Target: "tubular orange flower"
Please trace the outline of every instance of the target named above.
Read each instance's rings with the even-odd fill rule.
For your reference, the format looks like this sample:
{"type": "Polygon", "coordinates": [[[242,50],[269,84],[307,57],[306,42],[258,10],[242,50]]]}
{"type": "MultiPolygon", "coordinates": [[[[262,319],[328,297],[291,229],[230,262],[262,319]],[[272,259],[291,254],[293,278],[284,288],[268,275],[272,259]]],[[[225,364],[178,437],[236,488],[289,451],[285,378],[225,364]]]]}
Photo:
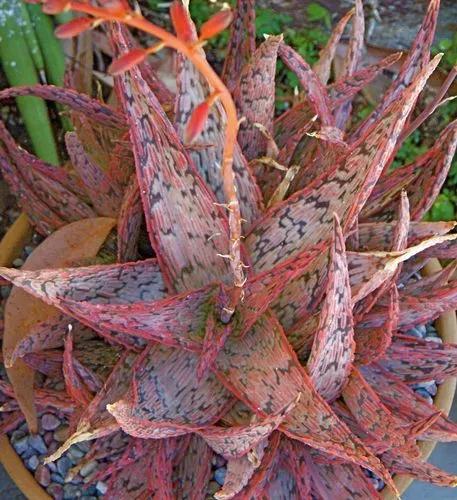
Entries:
{"type": "Polygon", "coordinates": [[[148,54],[147,50],[139,48],[136,48],[124,54],[112,62],[108,70],[110,74],[115,75],[119,74],[128,70],[134,66],[144,61],[148,54]]]}
{"type": "Polygon", "coordinates": [[[209,19],[201,26],[199,40],[205,40],[211,38],[227,28],[233,20],[233,15],[231,10],[227,9],[219,12],[214,15],[209,19]]]}
{"type": "Polygon", "coordinates": [[[209,101],[205,101],[195,107],[189,120],[186,127],[185,136],[185,142],[189,144],[193,142],[198,136],[202,131],[209,114],[210,106],[209,101]]]}
{"type": "Polygon", "coordinates": [[[171,5],[170,10],[170,14],[171,20],[177,36],[181,40],[186,42],[190,42],[195,39],[193,27],[190,21],[188,12],[180,0],[175,0],[171,5]]]}
{"type": "Polygon", "coordinates": [[[62,25],[56,28],[55,33],[58,38],[70,38],[76,36],[85,31],[92,28],[95,20],[92,18],[85,17],[81,17],[73,20],[62,25]]]}

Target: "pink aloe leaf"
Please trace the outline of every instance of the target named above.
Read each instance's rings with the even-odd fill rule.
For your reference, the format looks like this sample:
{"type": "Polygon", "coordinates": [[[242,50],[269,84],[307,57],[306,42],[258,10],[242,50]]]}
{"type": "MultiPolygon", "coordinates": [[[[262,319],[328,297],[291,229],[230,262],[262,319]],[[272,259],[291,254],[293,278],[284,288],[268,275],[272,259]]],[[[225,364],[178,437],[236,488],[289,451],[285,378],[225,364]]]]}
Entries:
{"type": "MultiPolygon", "coordinates": [[[[358,248],[353,250],[363,251],[388,251],[391,247],[393,234],[398,222],[384,222],[362,223],[358,224],[358,248]]],[[[416,222],[412,221],[409,226],[408,239],[408,246],[415,245],[426,239],[430,238],[434,236],[444,235],[450,232],[455,226],[455,222],[416,222]]]]}
{"type": "Polygon", "coordinates": [[[271,135],[273,128],[275,93],[275,75],[278,49],[283,37],[271,36],[259,46],[253,55],[251,60],[242,70],[238,83],[233,92],[234,99],[237,106],[239,115],[245,118],[240,124],[239,135],[239,143],[242,150],[247,159],[251,160],[266,155],[268,140],[254,124],[260,123],[271,135]]]}
{"type": "Polygon", "coordinates": [[[355,498],[360,495],[362,498],[381,499],[381,495],[375,490],[371,482],[363,472],[361,468],[353,464],[346,463],[342,464],[333,463],[329,461],[326,463],[320,463],[316,461],[311,461],[310,466],[312,473],[313,489],[323,498],[355,498]]]}
{"type": "Polygon", "coordinates": [[[411,49],[403,64],[397,77],[384,95],[381,101],[377,107],[360,126],[354,135],[354,138],[360,138],[387,108],[400,97],[404,90],[410,88],[414,80],[421,71],[428,65],[430,50],[434,37],[439,8],[440,0],[432,0],[428,5],[427,13],[416,36],[411,49]]]}
{"type": "Polygon", "coordinates": [[[313,65],[313,70],[324,85],[327,84],[331,70],[331,66],[335,56],[338,45],[348,22],[354,14],[354,9],[352,9],[342,17],[334,28],[330,37],[325,47],[320,52],[318,61],[313,65]]]}
{"type": "Polygon", "coordinates": [[[83,183],[89,197],[92,203],[99,215],[114,217],[118,214],[121,195],[120,187],[116,185],[100,167],[94,163],[84,149],[83,145],[79,140],[76,132],[68,132],[65,137],[66,144],[68,153],[72,162],[73,166],[78,173],[83,183]]]}
{"type": "Polygon", "coordinates": [[[227,471],[223,487],[213,496],[218,500],[225,500],[233,498],[246,486],[253,476],[260,465],[265,452],[265,449],[268,445],[268,439],[265,439],[259,443],[258,443],[250,456],[243,455],[242,457],[229,459],[227,463],[227,471]]]}
{"type": "Polygon", "coordinates": [[[457,345],[447,343],[427,342],[423,340],[408,336],[399,336],[395,337],[394,341],[388,349],[385,358],[380,360],[380,364],[399,376],[403,380],[407,382],[417,382],[433,380],[440,380],[455,376],[457,373],[457,345]]]}
{"type": "MultiPolygon", "coordinates": [[[[355,5],[355,14],[352,23],[352,34],[349,43],[348,49],[343,62],[342,74],[345,76],[350,76],[354,74],[360,62],[364,46],[365,23],[363,7],[361,0],[356,0],[355,5]]],[[[351,112],[352,107],[351,102],[345,102],[336,109],[334,113],[335,119],[335,125],[339,128],[343,130],[351,112]]]]}
{"type": "Polygon", "coordinates": [[[382,177],[373,192],[361,216],[365,218],[376,216],[380,213],[387,217],[392,214],[394,201],[401,189],[405,189],[410,193],[411,211],[411,219],[419,221],[431,207],[439,193],[447,177],[457,146],[457,120],[454,120],[445,128],[436,141],[434,146],[410,164],[395,170],[382,177]]]}
{"type": "Polygon", "coordinates": [[[396,140],[404,125],[405,121],[428,77],[438,63],[439,56],[421,73],[414,83],[386,112],[381,120],[371,128],[363,139],[355,144],[351,152],[343,164],[335,166],[331,172],[326,172],[305,189],[296,193],[284,202],[273,207],[253,226],[246,241],[256,268],[259,271],[269,268],[303,249],[305,245],[312,245],[329,239],[334,211],[340,217],[344,231],[351,227],[368,197],[395,145],[396,140]]]}
{"type": "Polygon", "coordinates": [[[221,354],[216,361],[218,377],[232,392],[255,412],[268,415],[279,411],[300,393],[301,398],[280,429],[286,434],[311,446],[354,462],[376,470],[389,481],[388,476],[383,470],[378,469],[379,463],[376,458],[370,455],[358,441],[354,441],[346,426],[339,421],[326,403],[315,390],[311,381],[288,344],[281,327],[270,317],[264,315],[243,338],[237,338],[233,335],[229,337],[221,354]],[[320,424],[324,419],[328,423],[324,426],[320,424]],[[256,380],[263,380],[261,385],[255,383],[256,380]]]}
{"type": "MultiPolygon", "coordinates": [[[[225,202],[221,167],[224,143],[224,133],[226,122],[225,112],[220,102],[216,101],[211,108],[203,129],[198,136],[198,142],[203,144],[203,147],[189,150],[189,154],[203,179],[213,192],[220,203],[225,202]]],[[[175,105],[175,126],[181,139],[185,136],[186,127],[193,109],[206,100],[210,93],[208,85],[198,71],[190,61],[181,57],[179,61],[179,67],[177,80],[178,88],[177,97],[175,105]]],[[[261,194],[254,177],[238,145],[235,146],[233,167],[242,217],[250,224],[260,213],[262,206],[261,194]]]]}
{"type": "Polygon", "coordinates": [[[203,500],[206,496],[206,488],[211,476],[211,462],[213,453],[211,449],[200,436],[195,434],[191,436],[190,441],[184,455],[175,467],[173,478],[173,483],[175,498],[187,498],[190,500],[203,500]]]}
{"type": "Polygon", "coordinates": [[[283,438],[282,445],[284,458],[283,459],[295,481],[299,496],[299,498],[308,498],[311,493],[311,473],[308,461],[308,447],[297,441],[283,438]]]}
{"type": "Polygon", "coordinates": [[[243,68],[252,58],[255,51],[255,0],[237,0],[237,4],[234,10],[234,17],[231,26],[227,52],[222,73],[222,78],[231,92],[235,88],[243,68]]]}
{"type": "Polygon", "coordinates": [[[156,269],[155,261],[139,261],[141,262],[112,266],[94,266],[90,268],[70,268],[66,270],[67,282],[61,270],[60,275],[63,279],[59,281],[59,271],[43,271],[32,273],[24,273],[12,270],[0,271],[13,280],[17,286],[23,286],[29,292],[82,322],[102,334],[110,335],[112,331],[118,332],[147,340],[154,340],[172,346],[179,346],[194,351],[200,351],[207,316],[215,301],[220,286],[214,285],[189,292],[156,300],[158,291],[149,287],[151,283],[161,285],[161,277],[155,273],[156,269]],[[114,279],[111,283],[105,282],[97,289],[87,291],[87,283],[101,276],[114,279]],[[122,295],[122,288],[115,289],[119,295],[106,297],[107,291],[118,285],[124,288],[124,292],[131,293],[128,286],[134,286],[133,295],[122,295]],[[139,282],[135,281],[138,271],[153,271],[149,277],[143,275],[139,282]],[[138,286],[144,283],[146,289],[143,296],[138,286]],[[62,286],[53,286],[52,277],[62,286]],[[48,284],[41,288],[43,277],[48,284]],[[119,280],[116,272],[125,274],[119,280]],[[147,300],[151,293],[154,298],[147,300]]]}
{"type": "Polygon", "coordinates": [[[216,422],[233,403],[232,396],[216,378],[212,373],[200,382],[196,375],[198,357],[195,353],[173,349],[154,343],[144,351],[136,364],[134,382],[127,396],[121,401],[110,405],[108,409],[115,417],[123,429],[130,434],[141,437],[159,437],[162,431],[168,435],[179,435],[216,422]]]}
{"type": "Polygon", "coordinates": [[[235,426],[227,428],[213,426],[202,429],[199,433],[209,446],[218,454],[227,459],[238,458],[247,454],[250,450],[255,449],[260,442],[269,437],[272,432],[283,422],[287,415],[293,408],[297,401],[293,401],[278,414],[273,416],[262,418],[248,425],[239,426],[235,426]]]}
{"type": "Polygon", "coordinates": [[[287,67],[296,74],[307,95],[307,100],[314,114],[317,114],[323,126],[334,126],[334,120],[331,114],[330,109],[329,97],[325,87],[306,61],[295,51],[284,43],[280,43],[278,54],[287,67]]]}
{"type": "Polygon", "coordinates": [[[75,402],[83,407],[86,407],[92,399],[92,395],[85,385],[84,385],[75,369],[73,359],[73,337],[70,329],[65,340],[65,347],[63,357],[63,372],[65,383],[66,391],[75,402]]]}
{"type": "Polygon", "coordinates": [[[396,473],[408,475],[420,481],[426,481],[440,486],[457,487],[457,475],[447,473],[431,464],[421,460],[403,456],[394,450],[390,450],[382,455],[381,459],[389,469],[396,473]]]}
{"type": "Polygon", "coordinates": [[[400,315],[398,292],[395,285],[389,290],[390,301],[387,316],[384,323],[380,327],[360,328],[356,326],[354,334],[356,345],[355,360],[357,364],[369,364],[377,360],[384,355],[388,347],[391,343],[393,334],[397,329],[399,313],[400,315]]]}
{"type": "MultiPolygon", "coordinates": [[[[435,407],[422,397],[414,392],[412,388],[404,383],[401,379],[378,364],[374,364],[362,368],[362,372],[365,378],[376,391],[384,404],[402,420],[406,423],[413,421],[417,422],[423,419],[429,418],[437,412],[435,407]]],[[[437,421],[420,437],[427,440],[448,441],[457,441],[457,424],[451,421],[441,414],[437,421]]]]}
{"type": "Polygon", "coordinates": [[[62,88],[51,85],[33,85],[31,86],[18,86],[6,89],[0,92],[0,100],[8,99],[20,96],[34,96],[53,101],[67,106],[74,111],[85,115],[100,124],[116,128],[123,128],[127,126],[123,116],[108,106],[86,95],[77,92],[71,89],[62,88]]]}
{"type": "Polygon", "coordinates": [[[118,236],[117,241],[117,250],[118,248],[117,258],[118,262],[127,262],[137,260],[138,252],[137,247],[140,234],[141,226],[143,219],[143,210],[139,188],[137,181],[136,176],[132,175],[130,182],[124,194],[121,206],[119,213],[117,231],[118,236]]]}
{"type": "Polygon", "coordinates": [[[124,352],[115,366],[102,388],[95,396],[82,414],[77,424],[76,431],[63,443],[59,449],[47,458],[48,463],[57,459],[74,444],[85,441],[109,435],[119,430],[119,426],[116,421],[106,409],[107,405],[116,401],[123,397],[128,392],[133,376],[133,365],[138,355],[134,353],[124,352]]]}
{"type": "Polygon", "coordinates": [[[353,327],[351,291],[345,251],[344,237],[338,219],[335,215],[333,239],[330,254],[330,264],[325,298],[320,316],[318,328],[315,336],[311,353],[307,365],[308,371],[316,389],[323,398],[330,401],[338,397],[349,376],[354,358],[355,345],[353,327]]]}
{"type": "MultiPolygon", "coordinates": [[[[151,244],[156,252],[167,286],[172,290],[182,291],[204,285],[211,281],[227,279],[230,274],[229,262],[217,255],[226,253],[228,246],[228,230],[226,218],[220,209],[214,205],[214,199],[199,176],[180,142],[176,132],[163,111],[156,97],[152,92],[137,68],[133,68],[128,72],[116,77],[116,87],[125,112],[130,124],[130,133],[134,151],[137,174],[151,244]]],[[[125,42],[117,30],[116,40],[121,52],[125,50],[125,42]]]]}
{"type": "Polygon", "coordinates": [[[407,437],[404,430],[400,428],[398,422],[394,416],[386,406],[384,406],[377,394],[371,387],[358,369],[354,368],[342,393],[344,401],[357,422],[366,433],[378,440],[382,442],[388,443],[392,446],[401,446],[405,444],[407,437]]]}

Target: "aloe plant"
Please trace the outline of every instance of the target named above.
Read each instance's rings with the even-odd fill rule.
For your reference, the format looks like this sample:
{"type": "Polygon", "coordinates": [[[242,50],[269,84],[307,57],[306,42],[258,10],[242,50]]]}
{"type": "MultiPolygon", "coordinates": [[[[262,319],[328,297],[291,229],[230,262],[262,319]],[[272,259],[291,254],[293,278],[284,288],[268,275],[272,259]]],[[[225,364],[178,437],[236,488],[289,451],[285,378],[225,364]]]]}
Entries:
{"type": "MultiPolygon", "coordinates": [[[[0,269],[0,275],[59,312],[27,329],[4,353],[5,366],[12,371],[19,360],[42,371],[37,353],[55,359],[65,392],[36,389],[34,399],[36,410],[55,408],[71,417],[73,434],[47,461],[55,460],[74,443],[94,439],[92,452],[110,454],[110,441],[122,430],[128,437],[122,456],[96,476],[108,478],[109,497],[205,498],[215,453],[227,459],[227,477],[216,498],[379,498],[363,470],[369,469],[395,491],[392,475],[399,473],[444,486],[456,486],[457,478],[422,461],[416,440],[457,440],[457,426],[412,390],[411,383],[457,376],[457,345],[428,342],[404,335],[411,327],[429,322],[457,306],[457,287],[453,264],[418,283],[408,279],[434,257],[449,259],[457,256],[454,222],[420,222],[444,183],[457,143],[457,121],[452,122],[437,138],[436,145],[410,165],[389,171],[397,148],[414,130],[409,118],[419,96],[440,58],[428,59],[440,2],[433,0],[400,73],[372,113],[356,129],[349,129],[352,97],[397,56],[360,70],[359,66],[363,44],[363,8],[356,1],[355,21],[342,79],[328,85],[331,62],[344,25],[338,26],[313,70],[281,37],[270,37],[252,52],[254,40],[241,44],[243,36],[254,37],[253,1],[238,0],[225,68],[242,67],[235,83],[232,74],[217,76],[204,57],[203,41],[227,26],[231,16],[226,11],[207,21],[198,35],[183,4],[174,1],[170,10],[176,36],[151,24],[122,1],[101,2],[101,8],[85,2],[43,1],[48,14],[70,9],[86,14],[59,28],[59,36],[71,36],[105,22],[116,57],[112,67],[120,111],[72,90],[45,86],[18,87],[0,92],[0,99],[28,95],[54,100],[69,107],[80,126],[65,141],[74,170],[54,169],[18,147],[4,128],[0,128],[2,171],[37,230],[47,235],[69,222],[97,215],[117,217],[117,250],[109,240],[105,249],[118,263],[39,270],[0,269]],[[114,367],[102,386],[93,365],[75,356],[73,344],[84,343],[83,328],[88,328],[117,349],[108,363],[114,367]],[[298,77],[307,98],[274,119],[275,72],[278,55],[298,77]],[[178,51],[177,92],[174,96],[155,76],[147,57],[165,46],[178,51]],[[142,29],[159,40],[152,48],[139,48],[125,27],[142,29]],[[154,257],[139,260],[138,245],[143,217],[154,257]]],[[[0,385],[12,406],[22,387],[0,385]]],[[[29,427],[37,427],[32,405],[26,405],[29,427]]],[[[30,394],[16,400],[22,409],[30,394]]],[[[5,339],[16,334],[5,329],[5,339]]]]}

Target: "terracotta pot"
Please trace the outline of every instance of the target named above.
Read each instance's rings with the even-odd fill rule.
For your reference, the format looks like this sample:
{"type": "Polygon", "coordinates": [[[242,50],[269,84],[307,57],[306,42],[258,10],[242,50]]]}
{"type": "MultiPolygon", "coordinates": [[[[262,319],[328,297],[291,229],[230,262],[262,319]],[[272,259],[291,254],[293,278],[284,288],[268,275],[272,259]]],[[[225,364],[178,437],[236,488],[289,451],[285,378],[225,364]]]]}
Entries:
{"type": "MultiPolygon", "coordinates": [[[[33,476],[25,467],[22,461],[11,445],[7,437],[3,435],[0,439],[0,460],[11,478],[26,497],[31,500],[50,500],[51,498],[36,481],[33,476]]],[[[30,226],[25,215],[21,215],[4,237],[0,243],[0,266],[10,266],[12,262],[21,252],[31,233],[30,226]]],[[[434,405],[446,415],[449,413],[453,400],[456,388],[456,378],[448,379],[440,386],[434,399],[434,405]]],[[[457,324],[455,312],[450,312],[442,315],[436,322],[436,327],[442,339],[446,342],[457,343],[457,324]]],[[[413,480],[409,476],[395,475],[394,481],[400,493],[404,493],[413,480]]],[[[436,445],[436,442],[421,442],[419,445],[424,459],[428,458],[436,445]]],[[[433,260],[426,267],[424,271],[425,275],[438,271],[441,267],[437,260],[433,260]]],[[[386,492],[382,497],[387,500],[395,500],[395,496],[386,492]]]]}

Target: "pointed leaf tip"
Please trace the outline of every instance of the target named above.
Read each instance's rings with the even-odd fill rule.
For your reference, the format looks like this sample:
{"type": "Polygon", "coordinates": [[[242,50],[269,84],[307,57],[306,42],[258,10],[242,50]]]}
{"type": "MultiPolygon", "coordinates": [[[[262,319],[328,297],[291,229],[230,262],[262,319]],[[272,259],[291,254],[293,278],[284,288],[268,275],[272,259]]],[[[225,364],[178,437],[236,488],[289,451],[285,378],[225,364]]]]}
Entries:
{"type": "Polygon", "coordinates": [[[191,42],[195,40],[195,36],[193,24],[190,18],[189,12],[180,0],[174,0],[170,7],[170,15],[173,26],[175,31],[178,38],[185,42],[191,42]]]}
{"type": "Polygon", "coordinates": [[[57,27],[55,31],[55,34],[57,38],[65,39],[74,37],[87,30],[93,27],[94,19],[86,17],[81,17],[68,22],[57,27]]]}
{"type": "Polygon", "coordinates": [[[200,31],[200,40],[206,40],[215,36],[228,27],[231,23],[233,19],[233,12],[229,9],[225,9],[215,14],[202,25],[200,31]]]}
{"type": "Polygon", "coordinates": [[[137,48],[129,51],[113,61],[109,67],[108,72],[113,75],[117,75],[123,72],[127,71],[134,66],[142,62],[146,59],[148,53],[145,49],[137,48]]]}
{"type": "Polygon", "coordinates": [[[184,137],[185,143],[189,144],[193,142],[198,136],[202,132],[210,111],[210,107],[209,102],[205,101],[195,107],[190,118],[186,127],[185,133],[184,137]]]}

